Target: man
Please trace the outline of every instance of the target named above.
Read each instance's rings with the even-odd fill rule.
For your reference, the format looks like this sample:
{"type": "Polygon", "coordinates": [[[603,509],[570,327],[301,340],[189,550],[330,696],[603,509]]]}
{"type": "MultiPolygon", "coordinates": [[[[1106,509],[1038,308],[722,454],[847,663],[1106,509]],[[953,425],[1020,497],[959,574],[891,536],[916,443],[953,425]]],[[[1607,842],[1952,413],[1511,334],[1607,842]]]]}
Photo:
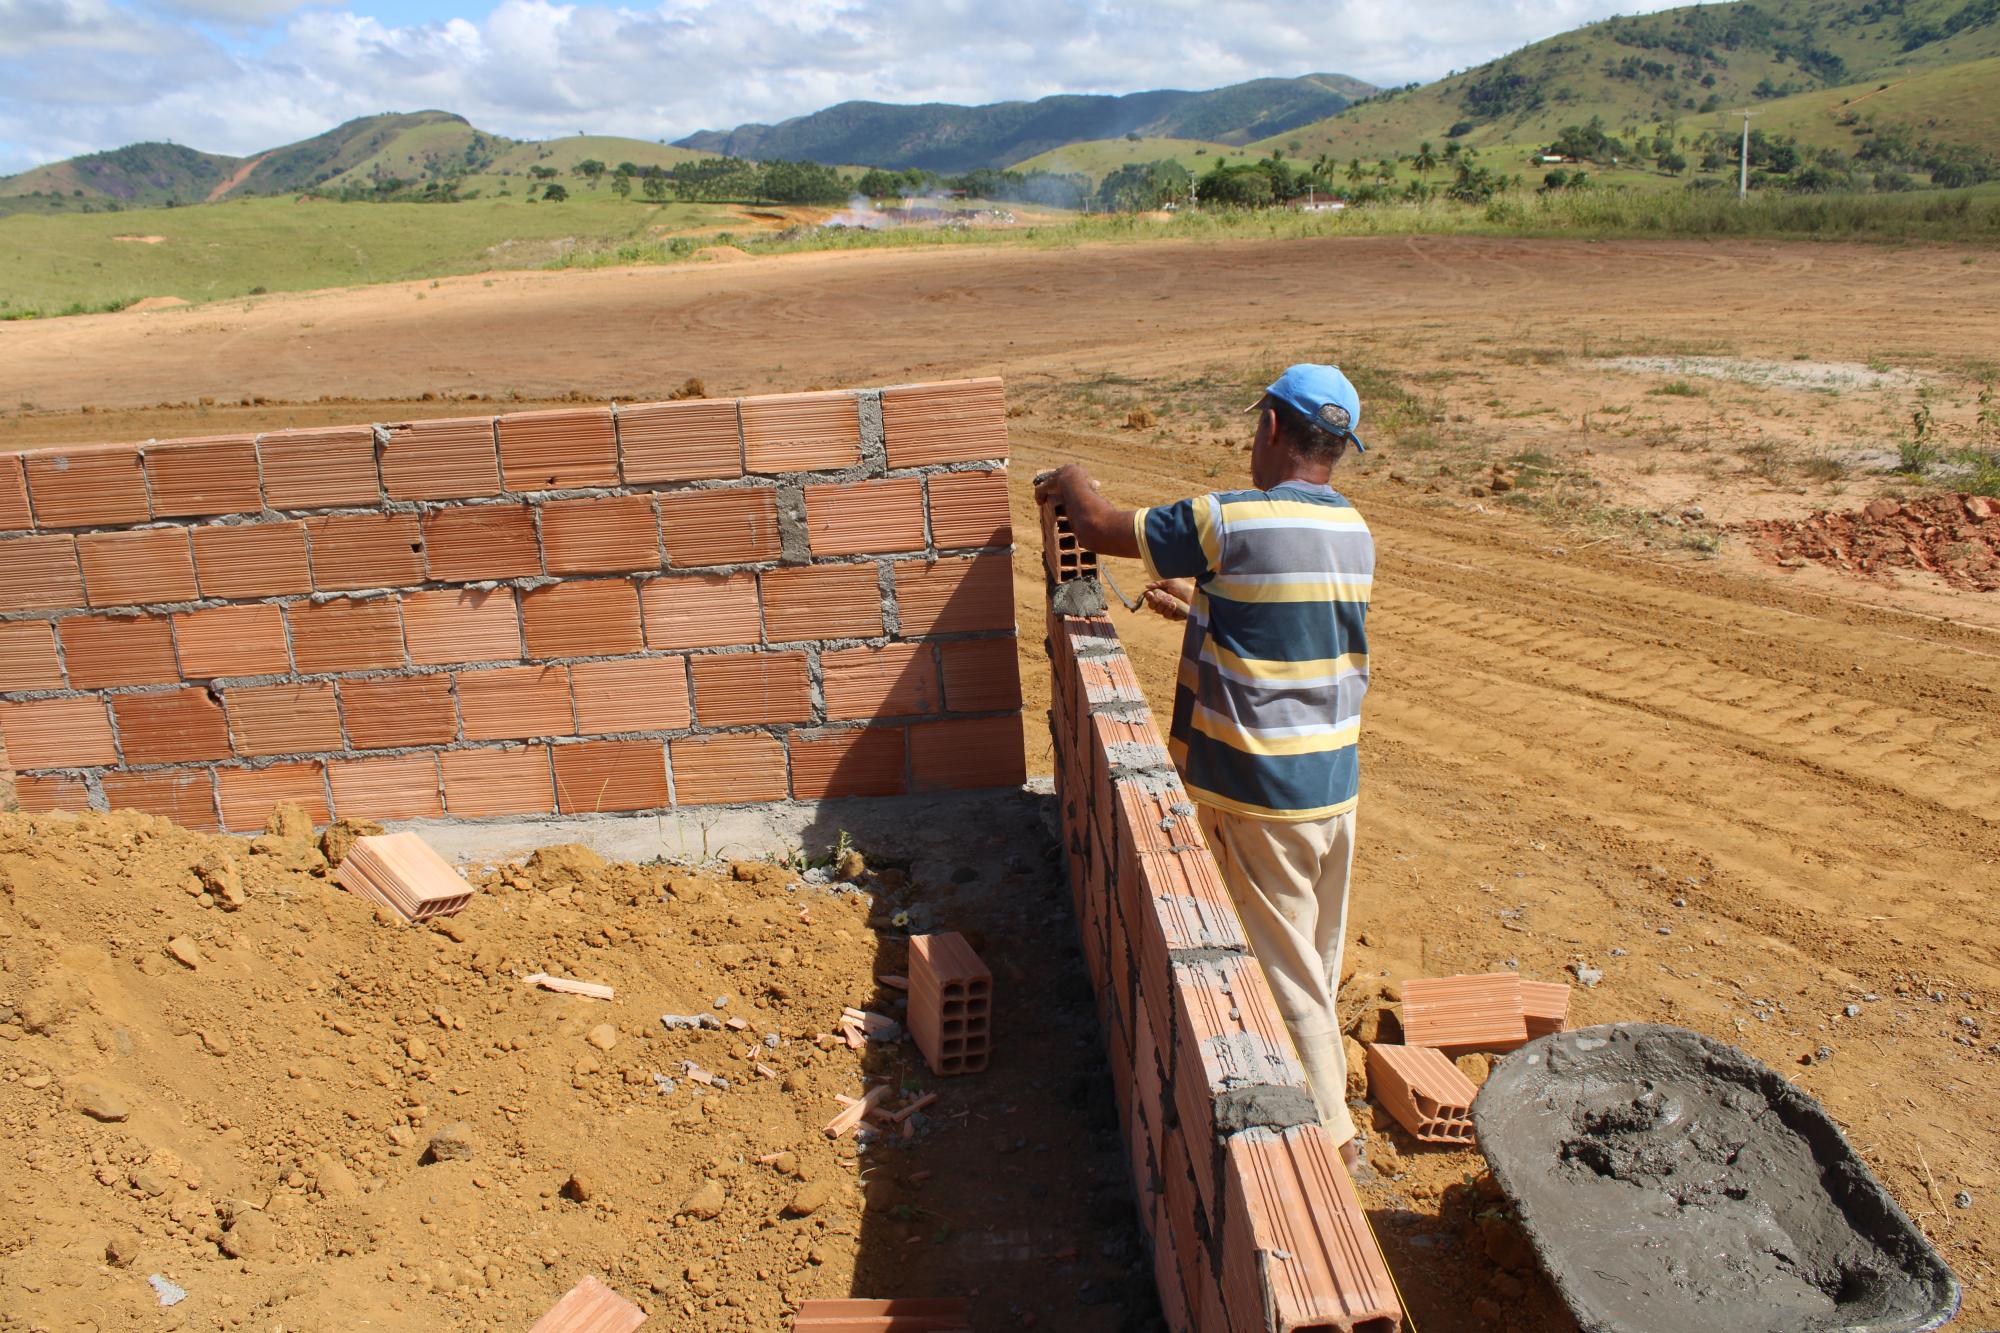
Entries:
{"type": "Polygon", "coordinates": [[[1080,465],[1066,465],[1037,486],[1039,502],[1060,501],[1081,544],[1094,552],[1140,558],[1152,579],[1144,597],[1157,612],[1187,621],[1174,704],[1169,747],[1301,1058],[1325,1127],[1351,1167],[1360,1162],[1360,1145],[1345,1101],[1346,1065],[1335,1007],[1343,949],[1358,786],[1356,749],[1361,701],[1368,684],[1365,620],[1374,564],[1373,539],[1359,515],[1327,480],[1350,443],[1358,450],[1359,395],[1337,367],[1305,364],[1287,369],[1249,410],[1259,414],[1251,455],[1252,490],[1212,494],[1138,511],[1120,511],[1103,500],[1080,465]]]}

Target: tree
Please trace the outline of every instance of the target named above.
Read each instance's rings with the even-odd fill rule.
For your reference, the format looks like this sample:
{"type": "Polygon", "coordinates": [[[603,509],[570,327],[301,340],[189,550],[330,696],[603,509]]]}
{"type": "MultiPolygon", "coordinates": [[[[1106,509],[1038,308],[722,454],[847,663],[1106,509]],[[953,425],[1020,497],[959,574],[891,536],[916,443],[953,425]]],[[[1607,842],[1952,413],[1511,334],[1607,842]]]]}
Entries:
{"type": "Polygon", "coordinates": [[[1660,154],[1657,159],[1657,164],[1660,170],[1669,174],[1678,175],[1685,171],[1687,167],[1687,158],[1676,152],[1668,151],[1660,154]]]}
{"type": "Polygon", "coordinates": [[[1359,186],[1367,179],[1368,173],[1361,163],[1359,157],[1351,159],[1344,173],[1345,179],[1352,185],[1359,186]]]}
{"type": "Polygon", "coordinates": [[[1421,177],[1427,178],[1430,173],[1438,164],[1438,159],[1432,148],[1431,141],[1421,141],[1418,152],[1412,157],[1412,165],[1421,177]]]}
{"type": "Polygon", "coordinates": [[[539,180],[553,180],[559,173],[555,168],[539,165],[534,165],[529,168],[529,173],[532,178],[539,180]]]}
{"type": "Polygon", "coordinates": [[[606,166],[602,161],[595,159],[586,159],[576,164],[572,169],[573,173],[586,179],[594,190],[606,171],[606,166]]]}
{"type": "Polygon", "coordinates": [[[668,182],[664,173],[659,168],[651,168],[644,175],[642,181],[642,189],[647,199],[656,202],[664,201],[668,193],[668,182]]]}
{"type": "Polygon", "coordinates": [[[621,199],[628,199],[632,189],[630,176],[623,174],[617,174],[612,177],[611,186],[614,193],[621,199]]]}
{"type": "Polygon", "coordinates": [[[850,196],[850,188],[834,169],[816,162],[773,160],[765,164],[756,189],[763,197],[780,202],[810,204],[844,203],[850,196]]]}
{"type": "Polygon", "coordinates": [[[551,202],[563,202],[567,200],[568,193],[565,187],[559,182],[551,182],[545,187],[542,198],[551,202]]]}

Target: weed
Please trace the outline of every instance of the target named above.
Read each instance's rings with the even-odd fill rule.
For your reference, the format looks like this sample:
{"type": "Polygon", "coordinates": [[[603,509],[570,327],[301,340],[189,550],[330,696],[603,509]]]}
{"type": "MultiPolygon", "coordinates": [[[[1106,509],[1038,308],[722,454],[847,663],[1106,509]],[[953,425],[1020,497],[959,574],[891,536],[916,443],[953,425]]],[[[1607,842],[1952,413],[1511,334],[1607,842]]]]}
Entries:
{"type": "Polygon", "coordinates": [[[1964,493],[2000,498],[2000,454],[1983,453],[1978,451],[1967,451],[1960,455],[1960,461],[1969,466],[1970,472],[1956,484],[1964,493]]]}
{"type": "Polygon", "coordinates": [[[1830,455],[1816,455],[1800,464],[1800,472],[1810,480],[1821,482],[1831,482],[1843,479],[1847,476],[1849,469],[1845,461],[1830,455]]]}
{"type": "Polygon", "coordinates": [[[1648,390],[1649,394],[1657,396],[1695,397],[1700,396],[1700,391],[1686,380],[1677,380],[1648,390]]]}

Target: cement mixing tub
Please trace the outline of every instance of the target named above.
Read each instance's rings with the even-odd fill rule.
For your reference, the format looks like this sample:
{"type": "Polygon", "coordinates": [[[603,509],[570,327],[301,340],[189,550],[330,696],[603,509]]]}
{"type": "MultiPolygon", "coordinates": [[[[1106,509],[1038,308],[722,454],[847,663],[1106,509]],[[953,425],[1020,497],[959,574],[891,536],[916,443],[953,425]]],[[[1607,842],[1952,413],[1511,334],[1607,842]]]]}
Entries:
{"type": "Polygon", "coordinates": [[[1958,1282],[1930,1244],[1880,1185],[1818,1104],[1758,1060],[1693,1032],[1663,1025],[1615,1024],[1555,1034],[1530,1043],[1497,1066],[1471,1108],[1480,1146],[1549,1274],[1586,1333],[1910,1333],[1938,1328],[1958,1311],[1958,1282]]]}

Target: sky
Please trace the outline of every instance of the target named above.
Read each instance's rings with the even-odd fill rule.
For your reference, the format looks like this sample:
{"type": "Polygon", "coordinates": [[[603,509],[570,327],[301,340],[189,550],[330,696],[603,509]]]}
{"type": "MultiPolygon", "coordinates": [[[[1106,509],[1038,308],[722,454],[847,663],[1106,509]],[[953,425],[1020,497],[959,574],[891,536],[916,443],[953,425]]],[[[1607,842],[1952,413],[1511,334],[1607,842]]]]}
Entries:
{"type": "Polygon", "coordinates": [[[1666,7],[1662,0],[1060,0],[674,0],[638,5],[502,0],[490,5],[411,0],[0,0],[0,175],[86,152],[157,139],[238,156],[309,137],[357,115],[436,108],[460,113],[482,129],[522,139],[595,132],[669,141],[697,130],[798,116],[844,100],[986,102],[1066,93],[1214,87],[1258,77],[1330,71],[1385,85],[1432,80],[1596,18],[1666,7]]]}

